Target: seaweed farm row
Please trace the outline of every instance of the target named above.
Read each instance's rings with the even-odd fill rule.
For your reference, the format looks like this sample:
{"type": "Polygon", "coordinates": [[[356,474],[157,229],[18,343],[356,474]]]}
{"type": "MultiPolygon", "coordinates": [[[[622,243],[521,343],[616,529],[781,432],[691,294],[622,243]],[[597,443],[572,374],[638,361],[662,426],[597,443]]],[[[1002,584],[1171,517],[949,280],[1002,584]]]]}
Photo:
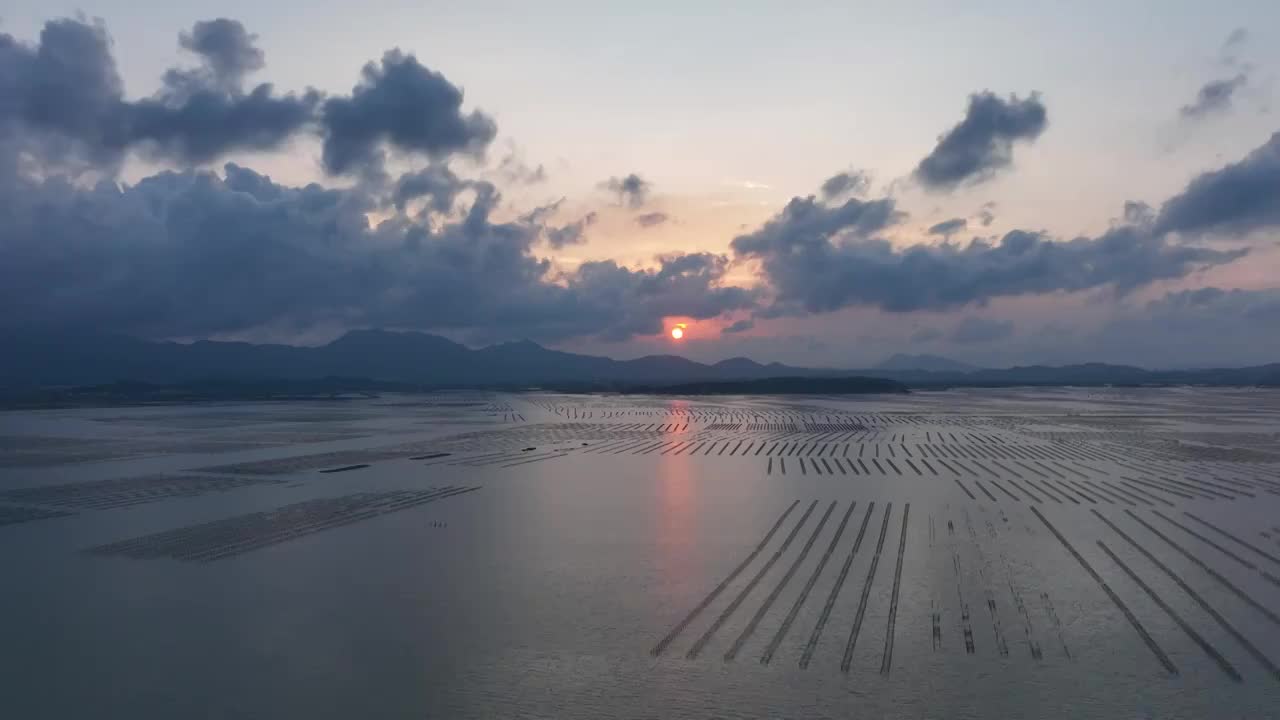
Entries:
{"type": "Polygon", "coordinates": [[[1218,475],[1211,480],[1188,474],[1179,479],[1138,468],[1115,473],[1080,464],[1014,462],[1007,465],[997,461],[969,461],[973,467],[961,460],[913,459],[818,457],[768,457],[765,461],[765,475],[839,475],[843,476],[949,478],[970,500],[980,500],[979,494],[992,502],[999,502],[1006,498],[1015,502],[1091,504],[1156,505],[1172,506],[1183,500],[1235,500],[1255,498],[1260,494],[1279,494],[1273,484],[1258,480],[1230,479],[1218,475]]]}
{"type": "Polygon", "coordinates": [[[136,559],[166,558],[190,562],[210,562],[235,556],[313,534],[475,491],[478,487],[445,486],[431,489],[355,493],[338,497],[309,500],[284,506],[273,510],[247,514],[92,547],[85,551],[89,555],[126,557],[136,559]]]}
{"type": "Polygon", "coordinates": [[[0,526],[13,525],[39,520],[73,516],[75,513],[52,509],[5,505],[0,505],[0,526]]]}
{"type": "Polygon", "coordinates": [[[0,492],[0,500],[49,506],[82,509],[108,509],[135,505],[182,497],[194,497],[214,492],[220,492],[258,484],[278,484],[286,481],[273,478],[189,475],[153,475],[137,477],[131,477],[18,489],[0,492]]]}
{"type": "Polygon", "coordinates": [[[815,521],[820,501],[813,500],[797,513],[802,502],[795,501],[785,509],[754,548],[724,578],[650,649],[651,656],[666,655],[677,645],[688,641],[682,657],[696,661],[721,634],[727,646],[718,650],[724,662],[733,662],[743,655],[754,636],[759,638],[752,651],[760,664],[771,665],[784,643],[799,651],[798,667],[808,668],[822,642],[841,649],[840,671],[849,673],[892,521],[899,528],[896,553],[885,560],[893,564],[891,596],[880,672],[887,675],[892,668],[899,596],[908,532],[911,504],[904,504],[895,519],[892,501],[878,510],[874,501],[860,509],[857,501],[846,503],[841,513],[839,500],[825,503],[815,521]],[[848,628],[828,628],[834,607],[843,599],[857,603],[857,614],[848,628]],[[761,626],[793,582],[802,587],[789,602],[785,616],[774,626],[761,626]],[[871,560],[863,579],[850,578],[850,569],[865,543],[871,560]],[[812,597],[814,608],[821,601],[821,611],[808,626],[797,627],[797,620],[812,597]],[[813,591],[827,574],[835,578],[825,593],[815,597],[813,591]],[[804,564],[816,547],[821,548],[821,555],[810,571],[804,572],[804,564]],[[745,625],[726,631],[741,609],[741,615],[751,612],[745,625]],[[819,544],[824,528],[836,526],[826,544],[819,544]],[[766,553],[784,527],[789,529],[771,553],[766,553]],[[845,549],[852,519],[857,526],[856,535],[845,549]],[[791,558],[788,553],[803,535],[803,541],[791,558]],[[707,619],[700,633],[692,627],[707,619]],[[868,527],[876,538],[872,550],[868,527]],[[718,613],[711,609],[723,603],[718,613]]]}
{"type": "Polygon", "coordinates": [[[1002,438],[980,443],[929,441],[922,437],[910,442],[899,441],[867,442],[869,433],[865,431],[821,431],[818,437],[798,437],[812,434],[795,430],[771,431],[764,437],[739,434],[729,436],[710,430],[679,438],[663,437],[664,430],[615,430],[621,436],[593,448],[591,452],[615,454],[640,454],[650,452],[652,448],[695,454],[740,455],[786,455],[901,458],[914,457],[1025,460],[1063,460],[1152,463],[1169,462],[1165,457],[1136,458],[1126,450],[1100,444],[1045,442],[1009,442],[1002,438]]]}
{"type": "Polygon", "coordinates": [[[738,561],[652,644],[649,653],[668,662],[718,660],[728,663],[754,659],[763,666],[784,662],[803,669],[890,674],[895,671],[895,646],[906,640],[917,653],[925,637],[932,652],[1052,665],[1078,661],[1074,628],[1083,621],[1098,652],[1097,639],[1145,649],[1150,674],[1177,677],[1190,665],[1213,668],[1230,682],[1280,682],[1280,652],[1258,640],[1257,625],[1280,626],[1270,598],[1218,569],[1227,560],[1264,581],[1263,587],[1280,588],[1280,556],[1190,511],[1177,517],[1157,510],[1090,510],[1072,519],[1053,517],[1036,506],[1013,514],[957,507],[916,514],[910,504],[796,500],[789,504],[738,561]],[[903,606],[903,575],[934,578],[935,596],[903,606]],[[1047,552],[1053,571],[1035,569],[1023,552],[1047,552]],[[1056,604],[1053,595],[1065,589],[1097,598],[1056,604]],[[1112,609],[1101,615],[1087,609],[1095,603],[1112,609]]]}

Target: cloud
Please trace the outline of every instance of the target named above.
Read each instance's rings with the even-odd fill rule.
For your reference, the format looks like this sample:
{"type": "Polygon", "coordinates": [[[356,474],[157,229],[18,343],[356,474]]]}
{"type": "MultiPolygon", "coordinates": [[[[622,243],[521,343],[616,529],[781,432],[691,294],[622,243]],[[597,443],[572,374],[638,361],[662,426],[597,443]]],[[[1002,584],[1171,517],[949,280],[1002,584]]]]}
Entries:
{"type": "Polygon", "coordinates": [[[204,58],[217,81],[229,88],[238,88],[244,76],[265,67],[265,57],[263,51],[255,46],[257,36],[249,33],[239,21],[223,18],[196,22],[191,31],[180,34],[179,43],[181,47],[204,58]]]}
{"type": "Polygon", "coordinates": [[[234,150],[271,150],[311,124],[321,95],[312,89],[301,95],[277,95],[270,83],[259,84],[247,93],[242,88],[244,76],[265,66],[265,54],[255,46],[256,35],[249,34],[238,20],[220,19],[196,22],[191,31],[179,34],[179,46],[199,56],[203,65],[194,69],[171,68],[164,73],[162,89],[155,96],[127,104],[126,115],[132,143],[144,144],[155,155],[188,163],[206,163],[234,150]]]}
{"type": "Polygon", "coordinates": [[[1239,70],[1234,75],[1208,81],[1199,89],[1195,98],[1192,102],[1181,107],[1179,112],[1183,119],[1189,121],[1198,120],[1211,115],[1224,113],[1230,110],[1234,98],[1238,90],[1248,84],[1253,69],[1251,65],[1240,61],[1238,53],[1249,37],[1245,28],[1235,28],[1225,39],[1219,49],[1219,62],[1221,66],[1239,70]]]}
{"type": "Polygon", "coordinates": [[[555,249],[560,249],[568,245],[582,244],[586,242],[585,232],[588,227],[596,222],[597,216],[596,212],[591,212],[578,220],[558,228],[548,228],[545,233],[548,244],[555,249]]]}
{"type": "Polygon", "coordinates": [[[839,208],[823,208],[809,199],[795,198],[782,212],[757,231],[734,239],[731,246],[740,258],[757,261],[774,293],[773,304],[759,311],[763,317],[827,312],[850,306],[872,306],[887,311],[943,310],[982,304],[995,298],[1107,288],[1121,294],[1158,280],[1183,277],[1199,269],[1231,262],[1247,253],[1246,249],[1227,251],[1172,243],[1140,226],[1118,226],[1097,237],[1054,240],[1041,233],[1014,230],[995,243],[978,238],[965,245],[948,243],[896,246],[874,235],[893,221],[893,200],[852,201],[839,208]]]}
{"type": "Polygon", "coordinates": [[[1155,216],[1155,212],[1153,208],[1146,203],[1139,201],[1125,201],[1123,208],[1123,219],[1126,223],[1138,225],[1149,225],[1154,222],[1155,216]]]}
{"type": "Polygon", "coordinates": [[[238,21],[222,18],[195,23],[191,30],[180,34],[179,45],[199,58],[199,66],[165,70],[159,92],[135,101],[126,100],[111,50],[112,42],[103,23],[68,18],[47,22],[35,47],[0,34],[0,117],[10,148],[39,146],[43,161],[96,166],[113,170],[125,153],[137,148],[163,159],[189,164],[205,164],[235,150],[274,150],[296,134],[316,132],[322,136],[324,165],[330,173],[380,172],[385,147],[438,160],[460,153],[481,154],[496,134],[496,124],[481,111],[462,112],[463,91],[400,50],[386,52],[380,64],[368,63],[351,95],[325,98],[316,90],[279,95],[269,82],[244,89],[243,78],[264,66],[266,60],[255,39],[238,21]]]}
{"type": "Polygon", "coordinates": [[[1248,33],[1246,28],[1240,27],[1232,30],[1224,41],[1223,46],[1224,51],[1237,47],[1246,41],[1248,37],[1248,33]]]}
{"type": "Polygon", "coordinates": [[[965,118],[940,138],[934,150],[920,162],[913,175],[925,188],[936,191],[950,191],[963,184],[975,184],[990,179],[995,173],[1012,165],[1012,148],[1016,141],[1030,142],[1038,138],[1047,126],[1047,111],[1036,92],[1023,100],[1012,94],[1006,101],[987,90],[970,96],[965,118]]]}
{"type": "Polygon", "coordinates": [[[612,177],[600,183],[600,187],[618,195],[619,202],[633,209],[641,207],[646,203],[652,186],[650,182],[645,180],[634,172],[624,177],[612,177]]]}
{"type": "Polygon", "coordinates": [[[985,202],[980,208],[976,215],[980,223],[984,227],[988,227],[993,223],[996,218],[994,211],[998,205],[994,202],[985,202]]]}
{"type": "Polygon", "coordinates": [[[1202,173],[1193,179],[1184,190],[1164,203],[1155,222],[1156,233],[1176,232],[1188,235],[1217,234],[1231,236],[1240,236],[1256,230],[1280,226],[1280,143],[1280,133],[1276,133],[1238,162],[1228,164],[1217,170],[1202,173]]]}
{"type": "Polygon", "coordinates": [[[1247,77],[1243,72],[1232,77],[1214,80],[1207,83],[1200,88],[1195,99],[1192,103],[1182,106],[1179,112],[1184,119],[1198,119],[1210,114],[1224,112],[1230,108],[1233,95],[1241,87],[1247,83],[1247,77]]]}
{"type": "Polygon", "coordinates": [[[1222,64],[1230,67],[1239,64],[1238,52],[1248,39],[1248,32],[1246,28],[1240,27],[1231,31],[1225,39],[1220,47],[1219,53],[1222,64]]]}
{"type": "Polygon", "coordinates": [[[1280,321],[1280,288],[1257,290],[1233,289],[1223,289],[1216,287],[1205,287],[1196,289],[1171,292],[1146,304],[1146,313],[1177,323],[1185,323],[1194,316],[1216,322],[1225,315],[1266,326],[1273,326],[1280,321]]]}
{"type": "Polygon", "coordinates": [[[967,221],[962,218],[954,218],[937,223],[926,230],[930,235],[941,236],[948,238],[952,235],[967,228],[967,221]]]}
{"type": "Polygon", "coordinates": [[[111,53],[111,40],[103,23],[65,19],[46,22],[35,47],[25,44],[8,35],[0,33],[0,129],[9,154],[20,150],[39,152],[47,163],[114,165],[129,142],[122,99],[123,86],[111,53]]]}
{"type": "MultiPolygon", "coordinates": [[[[624,340],[634,335],[663,333],[665,317],[678,316],[707,319],[730,312],[754,307],[757,293],[752,290],[721,284],[728,266],[728,258],[710,252],[660,257],[658,268],[653,270],[627,270],[610,261],[584,263],[569,279],[568,291],[573,293],[588,325],[597,327],[600,336],[607,340],[624,340]]],[[[565,319],[572,324],[576,319],[571,316],[565,319]]]]}
{"type": "Polygon", "coordinates": [[[737,237],[730,244],[737,254],[749,256],[764,256],[776,251],[795,252],[820,252],[824,246],[829,246],[831,237],[838,234],[860,237],[870,236],[899,222],[903,217],[890,198],[867,201],[854,198],[834,207],[820,204],[814,196],[793,198],[780,213],[755,232],[737,237]]]}
{"type": "Polygon", "coordinates": [[[967,317],[949,334],[949,341],[960,344],[967,344],[986,343],[1006,339],[1014,334],[1014,324],[1010,321],[1004,321],[979,317],[967,317]]]}
{"type": "Polygon", "coordinates": [[[160,95],[129,104],[127,116],[131,144],[144,145],[154,154],[186,163],[200,164],[212,161],[234,150],[264,151],[277,148],[311,122],[319,97],[318,93],[277,96],[270,84],[261,84],[248,93],[228,92],[214,86],[200,87],[166,88],[160,95]]]}
{"type": "Polygon", "coordinates": [[[857,170],[852,170],[838,173],[824,181],[820,189],[822,195],[826,200],[831,200],[848,195],[860,196],[866,192],[870,185],[870,178],[867,173],[857,170]]]}
{"type": "Polygon", "coordinates": [[[464,180],[458,177],[446,164],[432,164],[418,171],[405,173],[396,181],[392,193],[392,201],[397,210],[404,211],[411,201],[424,197],[429,199],[426,208],[437,213],[448,214],[453,210],[456,199],[461,193],[470,188],[475,189],[482,193],[494,193],[494,187],[488,183],[464,180]]]}
{"type": "Polygon", "coordinates": [[[650,228],[664,223],[668,221],[669,217],[666,213],[660,212],[651,212],[636,216],[635,221],[638,225],[644,228],[650,228]]]}
{"type": "Polygon", "coordinates": [[[0,35],[0,118],[9,148],[40,146],[37,152],[47,164],[102,168],[112,173],[127,150],[143,149],[159,157],[189,163],[205,163],[233,150],[269,150],[309,125],[320,96],[312,90],[300,95],[277,95],[270,84],[261,84],[246,93],[240,86],[244,74],[262,66],[262,55],[239,23],[222,19],[198,23],[179,40],[202,60],[202,66],[192,69],[171,68],[164,73],[161,90],[153,96],[136,101],[125,100],[106,28],[99,22],[67,19],[46,22],[36,46],[28,46],[7,35],[0,35]]]}
{"type": "Polygon", "coordinates": [[[744,332],[753,329],[755,325],[754,321],[751,319],[742,319],[724,327],[721,331],[722,334],[734,334],[744,332]]]}
{"type": "Polygon", "coordinates": [[[348,97],[331,97],[323,102],[319,119],[323,136],[323,162],[328,171],[335,174],[380,167],[383,144],[400,152],[420,154],[438,160],[458,153],[480,155],[496,135],[496,123],[487,115],[477,110],[467,113],[461,109],[464,97],[463,90],[450,82],[442,75],[422,65],[415,56],[396,49],[385,52],[380,63],[369,62],[363,69],[361,78],[348,97]]]}
{"type": "Polygon", "coordinates": [[[554,201],[534,208],[521,216],[521,220],[527,224],[538,225],[544,225],[547,219],[556,214],[568,198],[562,197],[554,201]]]}
{"type": "Polygon", "coordinates": [[[514,144],[509,144],[508,152],[499,163],[497,171],[500,176],[509,183],[525,185],[532,185],[544,182],[547,178],[546,170],[542,164],[531,166],[524,161],[514,144]]]}

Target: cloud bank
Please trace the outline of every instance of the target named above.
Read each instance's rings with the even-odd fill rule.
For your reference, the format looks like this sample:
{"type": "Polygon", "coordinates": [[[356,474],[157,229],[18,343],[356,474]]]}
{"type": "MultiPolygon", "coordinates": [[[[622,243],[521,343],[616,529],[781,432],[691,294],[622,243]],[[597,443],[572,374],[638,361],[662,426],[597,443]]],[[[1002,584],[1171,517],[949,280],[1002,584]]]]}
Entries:
{"type": "Polygon", "coordinates": [[[977,238],[966,244],[916,244],[899,247],[876,235],[899,219],[891,198],[869,201],[851,200],[841,206],[827,207],[810,198],[797,198],[759,230],[733,239],[731,246],[739,258],[757,261],[774,293],[773,305],[763,311],[767,316],[828,312],[851,306],[868,306],[891,312],[936,311],[983,304],[996,298],[1109,288],[1120,295],[1156,281],[1183,277],[1200,269],[1231,262],[1247,253],[1247,249],[1222,250],[1174,243],[1143,226],[1120,225],[1099,236],[1058,241],[1040,232],[1011,230],[995,242],[977,238]]]}
{"type": "MultiPolygon", "coordinates": [[[[135,100],[125,99],[104,25],[80,20],[52,20],[32,46],[0,34],[0,300],[7,309],[0,327],[47,330],[93,330],[153,337],[198,337],[265,327],[287,328],[380,326],[456,330],[483,338],[596,336],[617,339],[660,332],[664,317],[676,314],[702,319],[754,306],[755,291],[723,284],[728,258],[706,253],[666,255],[650,269],[630,269],[605,260],[562,271],[532,250],[542,238],[553,248],[581,242],[594,213],[562,227],[545,224],[551,209],[500,222],[501,193],[491,182],[461,178],[447,164],[452,156],[482,153],[496,135],[496,123],[479,111],[464,111],[462,90],[400,49],[366,65],[350,96],[277,94],[269,83],[243,90],[244,78],[266,64],[254,36],[235,20],[198,21],[178,42],[199,61],[196,67],[169,69],[156,96],[135,100]],[[287,186],[238,163],[226,163],[220,173],[194,167],[160,172],[131,185],[112,181],[120,160],[131,150],[195,167],[236,150],[267,150],[302,132],[320,138],[326,171],[376,177],[388,152],[432,162],[389,183],[358,183],[352,187],[287,186]],[[86,171],[101,179],[85,185],[86,171]]],[[[642,203],[649,184],[633,174],[621,180],[617,191],[631,203],[642,203]]]]}

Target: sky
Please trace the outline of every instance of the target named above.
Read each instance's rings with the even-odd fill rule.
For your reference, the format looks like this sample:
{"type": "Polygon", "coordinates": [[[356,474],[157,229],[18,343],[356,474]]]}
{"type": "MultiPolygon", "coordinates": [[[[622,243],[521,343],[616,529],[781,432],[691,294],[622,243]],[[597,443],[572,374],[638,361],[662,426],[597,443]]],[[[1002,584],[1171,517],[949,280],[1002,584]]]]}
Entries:
{"type": "Polygon", "coordinates": [[[443,4],[427,2],[11,2],[0,22],[0,329],[115,333],[183,341],[211,338],[315,345],[356,327],[433,331],[475,346],[527,338],[552,347],[624,358],[672,352],[708,362],[738,355],[815,366],[865,367],[895,353],[933,353],[987,366],[1102,361],[1172,368],[1280,361],[1280,119],[1276,113],[1280,7],[1273,2],[988,3],[648,3],[630,8],[585,2],[443,4]],[[677,322],[689,326],[683,341],[668,336],[677,322]]]}

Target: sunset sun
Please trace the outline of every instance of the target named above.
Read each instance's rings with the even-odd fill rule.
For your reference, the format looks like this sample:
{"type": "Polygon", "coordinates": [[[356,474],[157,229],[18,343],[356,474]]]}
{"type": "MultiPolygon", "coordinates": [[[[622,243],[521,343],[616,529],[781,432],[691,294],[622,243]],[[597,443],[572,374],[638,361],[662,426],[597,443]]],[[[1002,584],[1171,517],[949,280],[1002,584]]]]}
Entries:
{"type": "Polygon", "coordinates": [[[681,322],[671,329],[670,336],[675,340],[681,340],[684,336],[687,324],[681,322]]]}

